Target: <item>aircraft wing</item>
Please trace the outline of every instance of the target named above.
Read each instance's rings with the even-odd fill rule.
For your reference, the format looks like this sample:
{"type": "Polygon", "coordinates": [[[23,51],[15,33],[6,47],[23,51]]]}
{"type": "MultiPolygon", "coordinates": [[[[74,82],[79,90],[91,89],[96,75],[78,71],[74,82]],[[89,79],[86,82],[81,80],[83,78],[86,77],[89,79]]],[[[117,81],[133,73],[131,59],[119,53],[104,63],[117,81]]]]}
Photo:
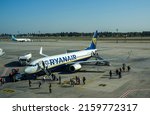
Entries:
{"type": "Polygon", "coordinates": [[[82,61],[72,62],[68,64],[73,64],[77,63],[81,64],[94,62],[101,62],[115,60],[113,59],[104,59],[100,60],[92,60],[82,61]]]}

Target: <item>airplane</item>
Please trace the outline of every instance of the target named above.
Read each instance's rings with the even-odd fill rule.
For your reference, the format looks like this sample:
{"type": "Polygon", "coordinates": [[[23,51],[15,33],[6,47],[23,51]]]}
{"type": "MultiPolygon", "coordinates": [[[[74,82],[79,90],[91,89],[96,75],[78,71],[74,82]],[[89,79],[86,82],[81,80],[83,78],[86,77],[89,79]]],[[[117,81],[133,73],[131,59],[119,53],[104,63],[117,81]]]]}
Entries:
{"type": "Polygon", "coordinates": [[[4,55],[6,53],[3,51],[4,50],[0,48],[0,56],[4,55]]]}
{"type": "Polygon", "coordinates": [[[23,42],[31,42],[31,39],[27,38],[17,38],[13,35],[12,34],[11,39],[12,41],[23,42]]]}
{"type": "Polygon", "coordinates": [[[45,54],[43,54],[42,49],[43,51],[42,46],[39,53],[39,54],[45,57],[41,58],[35,60],[28,65],[25,69],[25,73],[30,74],[34,74],[39,72],[42,71],[47,74],[48,73],[56,71],[58,69],[64,68],[68,70],[70,72],[74,72],[80,70],[82,68],[81,64],[93,62],[102,62],[107,60],[101,58],[101,60],[87,60],[96,55],[97,55],[96,42],[97,44],[98,31],[96,31],[93,36],[92,41],[89,47],[86,48],[82,50],[69,53],[61,54],[59,55],[49,56],[45,54]]]}

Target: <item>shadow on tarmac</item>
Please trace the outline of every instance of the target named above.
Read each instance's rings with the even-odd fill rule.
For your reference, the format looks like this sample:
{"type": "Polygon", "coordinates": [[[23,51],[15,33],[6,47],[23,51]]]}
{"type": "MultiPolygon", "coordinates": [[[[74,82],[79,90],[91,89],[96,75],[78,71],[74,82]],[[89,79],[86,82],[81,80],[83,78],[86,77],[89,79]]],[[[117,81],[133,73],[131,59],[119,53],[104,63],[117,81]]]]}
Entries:
{"type": "Polygon", "coordinates": [[[20,63],[17,61],[12,61],[14,62],[10,62],[4,65],[6,67],[21,67],[20,63]]]}

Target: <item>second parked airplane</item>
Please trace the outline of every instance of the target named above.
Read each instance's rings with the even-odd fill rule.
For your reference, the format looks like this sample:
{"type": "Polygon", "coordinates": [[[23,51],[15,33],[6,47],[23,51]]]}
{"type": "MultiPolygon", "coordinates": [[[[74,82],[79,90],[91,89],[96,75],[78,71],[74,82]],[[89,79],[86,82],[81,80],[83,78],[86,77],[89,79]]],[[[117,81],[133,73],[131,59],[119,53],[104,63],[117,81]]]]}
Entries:
{"type": "Polygon", "coordinates": [[[31,42],[31,39],[27,38],[16,38],[16,37],[12,35],[11,39],[12,41],[23,42],[31,42]]]}

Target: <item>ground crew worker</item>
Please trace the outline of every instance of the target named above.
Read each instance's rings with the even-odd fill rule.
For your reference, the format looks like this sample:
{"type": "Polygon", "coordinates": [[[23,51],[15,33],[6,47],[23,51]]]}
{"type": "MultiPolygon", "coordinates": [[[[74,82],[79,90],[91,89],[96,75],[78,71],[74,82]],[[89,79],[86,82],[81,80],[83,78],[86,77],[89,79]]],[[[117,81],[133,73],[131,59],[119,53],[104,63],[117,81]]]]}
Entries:
{"type": "Polygon", "coordinates": [[[6,82],[4,77],[3,79],[2,77],[2,84],[4,84],[6,82]]]}
{"type": "Polygon", "coordinates": [[[50,82],[49,87],[49,93],[52,93],[51,84],[50,82]]]}
{"type": "Polygon", "coordinates": [[[39,89],[41,86],[41,82],[39,80],[39,89]]]}
{"type": "Polygon", "coordinates": [[[109,76],[110,74],[110,80],[112,77],[112,71],[110,69],[109,76]]]}
{"type": "Polygon", "coordinates": [[[2,81],[2,78],[0,77],[1,87],[3,83],[2,81]]]}
{"type": "Polygon", "coordinates": [[[29,87],[31,87],[31,80],[29,80],[29,87]]]}
{"type": "Polygon", "coordinates": [[[86,78],[84,76],[83,79],[82,78],[83,81],[84,86],[85,84],[86,78]]]}
{"type": "Polygon", "coordinates": [[[33,79],[37,80],[35,79],[37,79],[37,75],[35,74],[33,74],[33,79]]]}
{"type": "Polygon", "coordinates": [[[129,66],[127,66],[128,72],[130,71],[131,67],[129,66]]]}
{"type": "Polygon", "coordinates": [[[52,80],[55,81],[56,79],[56,78],[55,74],[50,75],[52,76],[52,80]]]}
{"type": "Polygon", "coordinates": [[[44,75],[42,79],[44,83],[46,81],[46,79],[44,75]]]}

